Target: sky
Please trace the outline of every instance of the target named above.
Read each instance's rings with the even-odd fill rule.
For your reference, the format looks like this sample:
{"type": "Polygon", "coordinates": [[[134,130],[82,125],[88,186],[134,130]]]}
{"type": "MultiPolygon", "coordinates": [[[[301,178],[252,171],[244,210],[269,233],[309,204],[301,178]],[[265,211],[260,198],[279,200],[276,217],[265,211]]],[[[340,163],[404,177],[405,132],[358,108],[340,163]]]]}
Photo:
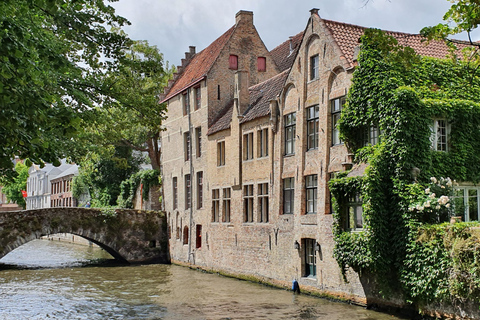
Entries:
{"type": "MultiPolygon", "coordinates": [[[[132,24],[124,28],[131,38],[137,40],[147,40],[150,45],[156,45],[164,55],[164,59],[171,65],[180,65],[185,52],[189,51],[189,46],[195,46],[198,53],[235,24],[235,14],[241,10],[253,11],[254,17],[254,24],[266,46],[270,50],[302,31],[306,25],[312,8],[318,8],[322,18],[369,27],[379,28],[384,30],[417,33],[425,26],[432,26],[442,22],[444,13],[450,8],[451,4],[448,0],[368,0],[290,0],[120,0],[111,4],[116,10],[117,14],[128,19],[132,24]]],[[[478,31],[474,34],[474,41],[480,40],[480,35],[478,31]]],[[[455,37],[459,39],[467,39],[464,35],[455,37]]]]}

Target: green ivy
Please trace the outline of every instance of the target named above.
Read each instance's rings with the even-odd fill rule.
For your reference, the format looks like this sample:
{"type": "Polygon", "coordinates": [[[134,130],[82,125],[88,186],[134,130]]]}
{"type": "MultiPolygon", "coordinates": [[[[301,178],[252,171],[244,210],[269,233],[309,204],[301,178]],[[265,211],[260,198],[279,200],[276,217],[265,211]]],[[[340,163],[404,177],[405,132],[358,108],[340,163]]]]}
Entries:
{"type": "Polygon", "coordinates": [[[152,186],[158,186],[161,182],[159,172],[158,170],[143,170],[134,174],[127,179],[123,181],[120,186],[121,191],[117,201],[119,206],[123,208],[133,208],[133,201],[135,197],[137,189],[141,184],[143,185],[142,196],[144,200],[149,200],[149,191],[152,186]]]}

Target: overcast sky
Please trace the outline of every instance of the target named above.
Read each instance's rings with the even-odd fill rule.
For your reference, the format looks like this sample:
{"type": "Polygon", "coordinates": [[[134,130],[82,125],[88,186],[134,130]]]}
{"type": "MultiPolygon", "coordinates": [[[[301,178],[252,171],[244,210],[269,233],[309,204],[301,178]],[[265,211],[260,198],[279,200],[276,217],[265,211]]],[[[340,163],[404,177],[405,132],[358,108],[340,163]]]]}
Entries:
{"type": "MultiPolygon", "coordinates": [[[[431,26],[442,22],[443,15],[449,8],[451,4],[448,0],[370,0],[365,6],[365,0],[174,0],[121,0],[112,4],[118,14],[128,19],[133,24],[123,29],[135,40],[148,40],[151,45],[157,45],[167,62],[177,66],[190,45],[195,46],[198,53],[235,24],[235,13],[241,10],[254,11],[254,23],[267,48],[271,50],[291,36],[303,31],[310,15],[309,10],[317,7],[322,18],[369,27],[375,27],[385,30],[418,33],[425,26],[431,26]]],[[[478,36],[475,40],[480,40],[478,36]]]]}

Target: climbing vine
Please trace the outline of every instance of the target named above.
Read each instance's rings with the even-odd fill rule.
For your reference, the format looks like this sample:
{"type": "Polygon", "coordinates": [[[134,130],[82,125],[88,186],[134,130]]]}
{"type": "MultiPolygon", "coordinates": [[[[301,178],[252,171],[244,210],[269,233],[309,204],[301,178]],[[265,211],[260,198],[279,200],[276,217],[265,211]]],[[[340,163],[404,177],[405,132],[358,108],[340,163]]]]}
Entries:
{"type": "Polygon", "coordinates": [[[135,197],[137,189],[141,185],[143,185],[142,192],[142,197],[145,201],[149,199],[149,192],[151,187],[156,185],[157,187],[160,183],[159,170],[143,170],[134,174],[127,179],[123,181],[120,186],[121,191],[118,200],[118,205],[123,208],[133,208],[133,201],[135,197]]]}
{"type": "Polygon", "coordinates": [[[418,304],[427,303],[435,299],[452,303],[469,299],[480,300],[480,283],[478,275],[480,269],[479,240],[471,231],[479,223],[459,223],[452,225],[447,222],[451,214],[453,181],[475,183],[480,181],[480,78],[472,71],[472,65],[456,59],[437,59],[417,56],[411,48],[399,46],[395,39],[378,30],[371,29],[361,38],[362,48],[359,57],[359,67],[355,70],[352,83],[339,125],[342,137],[349,150],[355,154],[355,162],[369,164],[362,178],[349,177],[348,172],[331,180],[329,186],[334,198],[335,217],[334,236],[337,243],[333,253],[343,270],[350,267],[359,272],[366,271],[375,272],[383,286],[382,292],[401,289],[407,301],[418,304]],[[344,228],[346,198],[353,192],[360,192],[363,204],[363,228],[361,232],[350,232],[344,228]],[[448,144],[446,152],[433,150],[431,138],[434,119],[443,119],[448,125],[448,144]],[[364,143],[365,132],[373,127],[380,131],[380,142],[372,146],[364,143]]]}

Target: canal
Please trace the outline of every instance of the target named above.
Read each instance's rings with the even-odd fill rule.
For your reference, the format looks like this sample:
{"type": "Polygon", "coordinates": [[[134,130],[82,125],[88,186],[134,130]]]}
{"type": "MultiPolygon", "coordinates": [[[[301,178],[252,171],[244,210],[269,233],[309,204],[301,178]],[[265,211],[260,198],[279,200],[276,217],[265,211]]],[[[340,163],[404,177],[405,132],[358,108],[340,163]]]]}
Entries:
{"type": "Polygon", "coordinates": [[[16,249],[0,260],[0,319],[5,320],[83,319],[87,320],[108,319],[194,319],[288,319],[363,320],[402,319],[397,317],[338,302],[333,302],[304,295],[295,295],[289,291],[266,287],[261,285],[192,270],[174,265],[142,265],[128,266],[115,264],[109,255],[97,247],[91,247],[45,240],[35,240],[16,249]]]}

